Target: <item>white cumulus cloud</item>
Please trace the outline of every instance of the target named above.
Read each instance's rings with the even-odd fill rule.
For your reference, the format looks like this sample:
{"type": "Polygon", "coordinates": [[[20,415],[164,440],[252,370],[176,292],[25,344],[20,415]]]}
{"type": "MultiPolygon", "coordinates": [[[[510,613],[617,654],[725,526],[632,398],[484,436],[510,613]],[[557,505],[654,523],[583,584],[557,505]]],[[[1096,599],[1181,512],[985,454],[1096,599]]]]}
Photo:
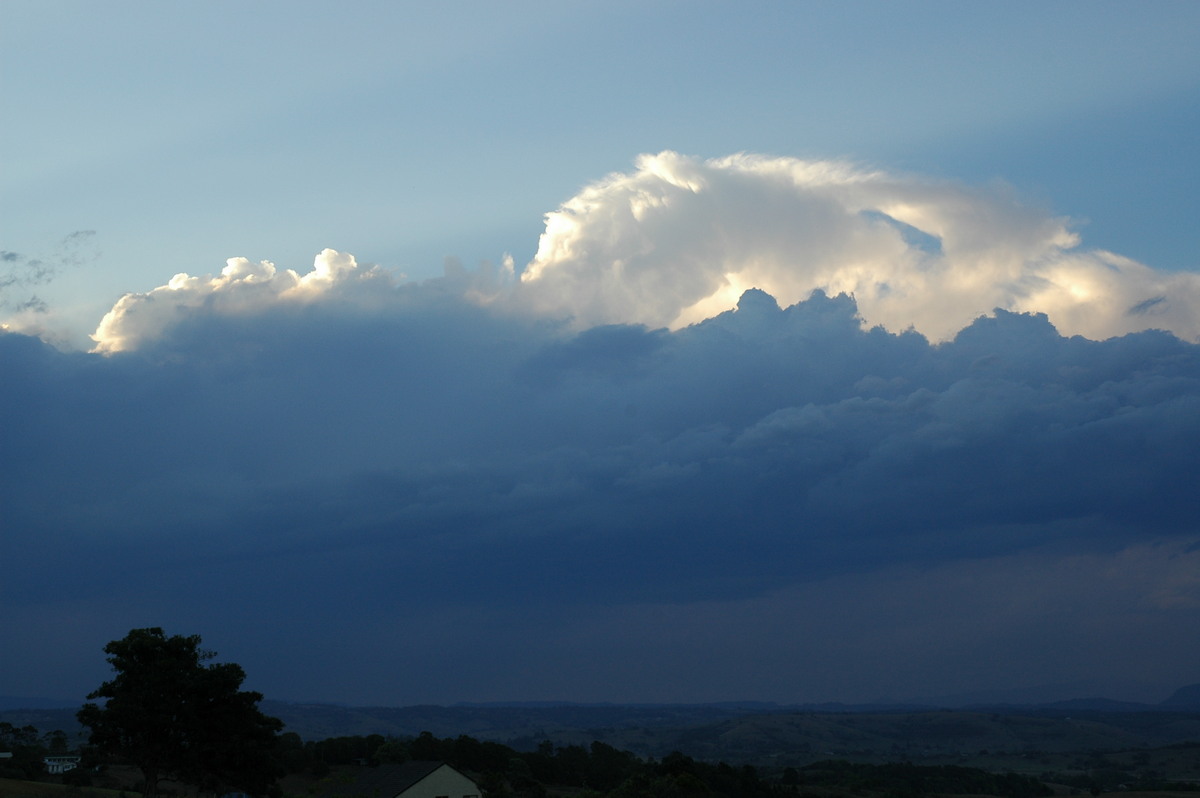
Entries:
{"type": "Polygon", "coordinates": [[[316,256],[313,269],[303,276],[291,269],[280,270],[270,261],[253,262],[243,257],[231,258],[219,275],[192,276],[184,273],[177,274],[166,284],[144,293],[130,293],[122,297],[102,319],[92,337],[96,344],[94,352],[109,353],[132,349],[161,335],[167,328],[202,310],[227,315],[251,313],[280,304],[303,304],[338,293],[348,294],[358,287],[360,296],[368,296],[373,290],[392,286],[392,278],[377,267],[358,264],[352,255],[326,249],[316,256]]]}
{"type": "Polygon", "coordinates": [[[314,305],[348,316],[379,313],[399,315],[402,309],[417,305],[434,312],[446,300],[487,306],[501,299],[513,280],[512,256],[505,255],[499,267],[486,261],[473,271],[463,267],[456,258],[446,258],[444,276],[421,284],[401,282],[401,277],[376,265],[359,264],[352,254],[326,249],[316,256],[312,270],[303,274],[291,269],[280,269],[268,260],[254,262],[242,257],[232,258],[218,275],[193,276],[185,273],[177,274],[166,283],[147,292],[125,294],[102,319],[92,337],[96,344],[92,351],[105,354],[134,350],[168,337],[171,330],[186,321],[204,315],[248,318],[276,310],[314,305]]]}
{"type": "Polygon", "coordinates": [[[1192,341],[1200,335],[1200,274],[1163,273],[1109,252],[1083,249],[1068,221],[1022,204],[1007,193],[860,168],[848,163],[741,154],[706,161],[668,151],[639,157],[633,172],[613,174],[588,186],[548,216],[537,253],[522,274],[522,301],[540,312],[571,315],[579,327],[605,323],[638,323],[679,328],[733,307],[744,290],[758,286],[788,305],[806,297],[815,289],[854,295],[865,322],[899,330],[912,327],[938,341],[950,338],[973,319],[996,309],[1044,313],[1065,333],[1105,338],[1147,328],[1167,329],[1192,341]]]}

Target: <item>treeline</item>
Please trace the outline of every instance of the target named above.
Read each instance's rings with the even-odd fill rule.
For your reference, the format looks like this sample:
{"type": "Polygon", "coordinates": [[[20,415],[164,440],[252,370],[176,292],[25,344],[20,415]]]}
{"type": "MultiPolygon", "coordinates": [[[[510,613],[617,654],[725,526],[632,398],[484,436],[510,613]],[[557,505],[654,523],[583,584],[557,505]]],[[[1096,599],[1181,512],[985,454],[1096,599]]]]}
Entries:
{"type": "Polygon", "coordinates": [[[477,740],[468,736],[440,739],[426,732],[413,739],[386,738],[381,735],[341,737],[305,742],[292,733],[280,737],[280,764],[289,773],[306,773],[319,778],[328,775],[333,767],[358,764],[368,766],[416,760],[439,760],[476,777],[489,797],[544,798],[549,788],[568,788],[582,798],[680,798],[706,796],[710,798],[774,798],[803,794],[811,790],[881,795],[890,798],[915,798],[935,794],[970,794],[1002,796],[1006,798],[1043,798],[1053,792],[1036,778],[955,766],[918,766],[907,763],[872,765],[829,760],[764,776],[755,767],[701,762],[676,751],[660,759],[644,759],[606,744],[556,746],[547,740],[532,751],[518,751],[500,743],[477,740]]]}
{"type": "Polygon", "coordinates": [[[784,772],[783,782],[808,787],[834,787],[857,793],[864,792],[882,793],[895,798],[915,798],[929,794],[990,795],[1008,798],[1042,798],[1053,794],[1053,790],[1036,778],[1012,773],[993,773],[975,768],[959,766],[920,766],[905,762],[873,765],[834,760],[828,760],[810,764],[798,770],[790,768],[784,772]]]}
{"type": "Polygon", "coordinates": [[[31,725],[19,727],[7,722],[0,722],[0,752],[12,755],[0,759],[0,778],[35,780],[45,775],[44,757],[52,755],[61,755],[69,753],[69,742],[66,734],[59,729],[42,735],[37,728],[31,725]]]}
{"type": "Polygon", "coordinates": [[[1081,795],[1086,792],[1095,795],[1105,792],[1120,791],[1157,792],[1200,792],[1200,783],[1165,779],[1155,773],[1139,773],[1112,768],[1097,768],[1078,773],[1060,774],[1054,780],[1072,789],[1072,794],[1081,795]]]}
{"type": "Polygon", "coordinates": [[[290,773],[307,772],[319,778],[329,774],[333,767],[357,764],[369,766],[413,760],[438,760],[476,776],[489,797],[541,798],[547,794],[547,786],[571,788],[585,795],[630,798],[669,796],[728,796],[732,798],[766,798],[788,792],[778,782],[762,779],[753,767],[698,762],[677,752],[658,760],[646,760],[598,741],[588,746],[555,746],[546,740],[533,751],[518,751],[497,742],[481,741],[465,735],[441,740],[426,732],[413,739],[388,738],[378,735],[333,738],[303,743],[296,734],[283,734],[280,739],[280,764],[290,773]]]}
{"type": "MultiPolygon", "coordinates": [[[[501,743],[478,740],[467,735],[440,739],[427,732],[411,739],[377,735],[337,737],[307,742],[294,733],[279,734],[274,759],[277,775],[300,774],[318,781],[347,766],[374,766],[416,760],[441,760],[475,777],[489,798],[546,798],[550,789],[568,790],[579,798],[773,798],[781,796],[847,794],[910,798],[939,794],[991,795],[1006,798],[1044,798],[1053,792],[1036,778],[1007,773],[1000,774],[959,766],[921,766],[905,763],[874,765],[830,760],[764,775],[752,766],[702,762],[676,751],[660,759],[640,757],[601,742],[581,745],[557,746],[547,740],[531,751],[519,751],[501,743]]],[[[68,752],[68,739],[60,730],[42,736],[34,726],[19,727],[0,722],[0,751],[10,752],[12,757],[0,760],[0,777],[35,780],[45,778],[44,756],[68,752]]],[[[85,786],[91,781],[91,765],[99,763],[94,751],[84,746],[82,768],[63,775],[63,781],[85,786]]],[[[271,794],[282,795],[277,786],[271,794]]]]}

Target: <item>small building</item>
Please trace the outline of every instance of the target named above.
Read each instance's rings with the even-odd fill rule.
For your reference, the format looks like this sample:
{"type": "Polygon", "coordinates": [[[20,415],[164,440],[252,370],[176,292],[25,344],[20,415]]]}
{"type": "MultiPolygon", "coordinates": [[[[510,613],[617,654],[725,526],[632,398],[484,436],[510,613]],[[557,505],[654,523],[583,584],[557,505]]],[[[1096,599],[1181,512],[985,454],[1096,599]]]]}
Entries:
{"type": "Polygon", "coordinates": [[[58,775],[74,769],[78,766],[82,758],[78,755],[57,755],[44,757],[43,762],[47,770],[50,775],[58,775]]]}
{"type": "Polygon", "coordinates": [[[481,798],[482,791],[475,782],[451,766],[439,761],[412,761],[396,765],[385,765],[364,769],[354,782],[338,786],[326,793],[329,798],[481,798]]]}

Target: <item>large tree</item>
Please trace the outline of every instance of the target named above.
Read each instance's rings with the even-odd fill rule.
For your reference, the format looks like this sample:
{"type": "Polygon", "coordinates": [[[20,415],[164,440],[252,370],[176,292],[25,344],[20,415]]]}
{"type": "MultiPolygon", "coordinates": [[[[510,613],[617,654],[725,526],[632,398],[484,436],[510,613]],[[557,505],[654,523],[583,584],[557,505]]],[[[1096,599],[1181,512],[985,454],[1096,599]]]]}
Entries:
{"type": "Polygon", "coordinates": [[[128,760],[143,772],[145,797],[157,796],[159,779],[174,778],[206,788],[232,788],[260,794],[268,790],[278,774],[272,755],[282,722],[260,712],[257,705],[263,695],[239,689],[246,675],[240,666],[232,663],[210,663],[216,654],[200,649],[200,636],[166,636],[161,628],[132,629],[125,638],[110,642],[104,650],[116,675],[89,695],[88,699],[105,699],[103,705],[88,703],[78,712],[79,721],[91,729],[90,742],[108,754],[128,760]]]}

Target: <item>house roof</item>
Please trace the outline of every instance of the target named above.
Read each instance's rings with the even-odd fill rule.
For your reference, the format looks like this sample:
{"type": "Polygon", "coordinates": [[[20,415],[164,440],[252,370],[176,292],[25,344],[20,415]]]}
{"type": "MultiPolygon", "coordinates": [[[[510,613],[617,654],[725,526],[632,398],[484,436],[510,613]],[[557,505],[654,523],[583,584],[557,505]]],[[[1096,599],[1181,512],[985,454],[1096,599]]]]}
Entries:
{"type": "Polygon", "coordinates": [[[364,769],[353,783],[337,790],[338,794],[363,796],[367,798],[392,798],[428,776],[446,763],[439,761],[411,761],[400,764],[384,765],[364,769]]]}

